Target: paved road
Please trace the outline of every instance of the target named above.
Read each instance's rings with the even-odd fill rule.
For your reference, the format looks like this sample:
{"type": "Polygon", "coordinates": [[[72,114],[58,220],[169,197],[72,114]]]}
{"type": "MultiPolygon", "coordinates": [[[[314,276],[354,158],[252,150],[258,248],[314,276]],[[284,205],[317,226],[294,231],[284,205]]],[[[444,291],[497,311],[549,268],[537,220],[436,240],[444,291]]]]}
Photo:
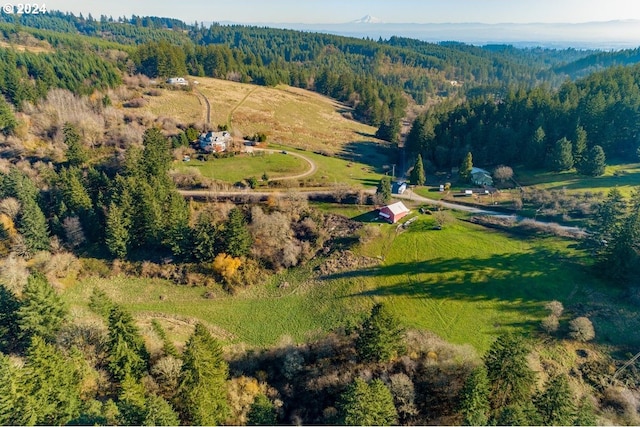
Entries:
{"type": "Polygon", "coordinates": [[[413,192],[409,188],[403,194],[399,195],[398,194],[394,195],[395,198],[418,201],[424,203],[443,207],[449,209],[462,211],[477,214],[482,214],[496,216],[509,216],[502,213],[485,209],[484,209],[442,201],[430,199],[419,195],[413,192]]]}

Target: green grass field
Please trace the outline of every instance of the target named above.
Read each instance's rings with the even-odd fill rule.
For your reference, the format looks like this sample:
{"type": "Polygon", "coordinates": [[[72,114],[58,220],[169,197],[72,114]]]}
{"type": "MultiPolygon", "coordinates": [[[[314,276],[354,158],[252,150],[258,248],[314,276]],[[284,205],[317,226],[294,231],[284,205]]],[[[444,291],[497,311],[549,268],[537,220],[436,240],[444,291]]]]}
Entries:
{"type": "Polygon", "coordinates": [[[203,176],[218,180],[234,183],[250,177],[261,179],[265,171],[270,178],[293,175],[302,173],[309,169],[308,163],[297,157],[284,155],[280,153],[265,153],[258,155],[240,155],[228,158],[213,159],[206,161],[201,161],[194,159],[188,162],[174,161],[173,167],[177,170],[183,172],[187,171],[192,168],[198,170],[203,176]]]}
{"type": "Polygon", "coordinates": [[[580,175],[573,171],[563,172],[545,172],[522,170],[516,170],[516,178],[521,185],[526,186],[534,186],[542,188],[559,190],[564,189],[571,191],[582,191],[601,192],[606,193],[610,188],[618,186],[622,193],[629,196],[633,187],[640,185],[640,163],[624,163],[622,164],[615,164],[607,166],[604,175],[597,177],[588,177],[580,175]]]}
{"type": "Polygon", "coordinates": [[[424,215],[407,230],[397,235],[395,225],[371,224],[365,234],[377,237],[357,250],[364,255],[383,258],[383,262],[376,267],[315,277],[310,266],[273,277],[266,285],[242,290],[232,297],[219,290],[213,299],[205,299],[206,288],[178,286],[159,280],[135,279],[87,279],[67,289],[63,295],[78,316],[88,315],[87,301],[93,287],[102,288],[113,299],[135,313],[141,322],[160,315],[185,319],[198,319],[213,327],[227,343],[244,343],[251,346],[270,346],[288,336],[300,342],[332,329],[354,323],[376,301],[386,302],[406,327],[427,329],[454,343],[469,343],[482,352],[486,350],[497,334],[508,329],[526,333],[536,331],[542,318],[548,314],[543,308],[546,302],[556,299],[578,314],[588,313],[594,323],[598,340],[613,345],[640,345],[640,317],[632,303],[625,299],[624,290],[601,283],[588,268],[592,260],[572,242],[555,238],[533,239],[516,238],[457,220],[438,231],[432,229],[434,218],[424,215]],[[285,281],[291,285],[281,289],[276,285],[285,281]]]}

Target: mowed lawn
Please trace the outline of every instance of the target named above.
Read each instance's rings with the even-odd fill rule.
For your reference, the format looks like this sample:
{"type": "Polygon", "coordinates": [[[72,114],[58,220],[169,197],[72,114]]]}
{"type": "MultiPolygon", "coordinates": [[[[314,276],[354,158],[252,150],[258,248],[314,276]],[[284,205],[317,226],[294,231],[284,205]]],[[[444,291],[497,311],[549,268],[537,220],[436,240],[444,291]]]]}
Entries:
{"type": "Polygon", "coordinates": [[[87,279],[67,289],[63,295],[78,317],[88,316],[88,299],[94,286],[103,289],[114,300],[133,312],[143,324],[153,317],[206,322],[226,343],[244,343],[251,346],[269,346],[289,337],[298,342],[319,336],[330,330],[352,324],[362,317],[375,301],[385,302],[407,327],[431,330],[447,340],[456,343],[470,343],[483,353],[498,334],[508,330],[529,333],[539,330],[540,321],[546,316],[545,303],[557,298],[567,307],[567,317],[562,319],[561,328],[565,328],[573,310],[586,310],[594,323],[598,341],[618,345],[640,344],[640,319],[634,307],[623,299],[624,290],[609,286],[599,281],[587,267],[591,260],[581,251],[574,248],[575,242],[552,238],[538,239],[520,239],[457,220],[442,230],[432,230],[433,218],[424,215],[406,231],[396,234],[396,226],[381,224],[368,225],[380,229],[378,236],[358,250],[363,255],[384,258],[379,266],[318,277],[310,267],[276,276],[263,286],[246,289],[232,296],[218,290],[212,298],[205,298],[206,288],[179,286],[160,280],[119,278],[113,279],[87,279]],[[277,285],[286,281],[290,285],[283,288],[277,285]]]}
{"type": "Polygon", "coordinates": [[[266,173],[271,178],[294,175],[303,173],[309,169],[309,164],[301,158],[280,153],[271,153],[267,152],[263,154],[249,155],[238,155],[233,157],[207,160],[208,161],[201,161],[194,159],[188,162],[178,161],[174,162],[173,166],[177,171],[186,172],[191,169],[199,170],[200,175],[214,179],[234,183],[252,177],[259,179],[266,173]]]}

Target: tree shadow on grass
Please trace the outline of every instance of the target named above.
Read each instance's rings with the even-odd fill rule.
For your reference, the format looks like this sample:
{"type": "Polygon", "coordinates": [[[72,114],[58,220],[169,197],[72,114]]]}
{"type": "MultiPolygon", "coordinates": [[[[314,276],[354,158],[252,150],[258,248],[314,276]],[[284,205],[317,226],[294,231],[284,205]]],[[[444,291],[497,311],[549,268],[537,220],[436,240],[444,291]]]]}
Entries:
{"type": "Polygon", "coordinates": [[[371,141],[356,141],[346,143],[342,148],[340,155],[343,159],[367,165],[374,171],[380,173],[386,172],[383,166],[394,163],[395,155],[394,151],[390,146],[371,141]]]}
{"type": "MultiPolygon", "coordinates": [[[[388,297],[399,296],[418,299],[422,298],[490,303],[496,309],[523,314],[523,319],[547,315],[543,304],[554,299],[563,302],[568,302],[569,296],[575,285],[584,281],[587,272],[577,259],[568,257],[563,253],[541,248],[529,252],[492,255],[491,257],[441,258],[415,262],[403,262],[332,274],[323,277],[330,280],[343,278],[362,279],[369,277],[380,278],[380,285],[373,289],[349,295],[349,297],[388,297]]],[[[510,326],[532,327],[533,323],[524,321],[518,325],[511,323],[510,326]]]]}

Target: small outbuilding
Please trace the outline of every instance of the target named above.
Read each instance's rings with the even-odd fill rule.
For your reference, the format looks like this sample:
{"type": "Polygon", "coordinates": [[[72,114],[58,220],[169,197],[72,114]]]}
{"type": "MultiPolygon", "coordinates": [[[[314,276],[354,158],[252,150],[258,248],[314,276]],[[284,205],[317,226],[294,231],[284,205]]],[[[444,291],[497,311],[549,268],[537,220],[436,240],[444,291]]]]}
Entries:
{"type": "Polygon", "coordinates": [[[390,223],[395,223],[402,218],[407,215],[410,211],[402,202],[398,202],[382,207],[379,211],[379,217],[390,223]]]}
{"type": "Polygon", "coordinates": [[[489,172],[481,168],[473,167],[470,174],[472,183],[479,186],[493,186],[493,180],[489,172]]]}
{"type": "Polygon", "coordinates": [[[392,188],[392,194],[402,194],[406,191],[407,187],[407,182],[397,181],[393,183],[392,188]]]}

